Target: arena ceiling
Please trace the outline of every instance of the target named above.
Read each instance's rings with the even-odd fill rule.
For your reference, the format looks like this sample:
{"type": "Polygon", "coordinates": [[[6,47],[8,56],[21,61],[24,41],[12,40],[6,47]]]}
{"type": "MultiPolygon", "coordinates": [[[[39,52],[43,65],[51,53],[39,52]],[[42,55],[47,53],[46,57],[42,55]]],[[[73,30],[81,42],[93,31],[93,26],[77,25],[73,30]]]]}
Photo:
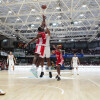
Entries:
{"type": "Polygon", "coordinates": [[[77,41],[82,40],[91,41],[95,39],[99,32],[100,20],[100,0],[0,0],[0,34],[4,35],[9,38],[13,38],[18,37],[21,39],[23,39],[25,41],[29,41],[37,35],[37,29],[40,25],[42,20],[42,15],[43,13],[46,15],[47,19],[46,18],[47,25],[49,28],[51,32],[51,42],[55,42],[72,41],[77,41]],[[43,11],[41,8],[41,5],[47,5],[47,9],[43,11]]]}

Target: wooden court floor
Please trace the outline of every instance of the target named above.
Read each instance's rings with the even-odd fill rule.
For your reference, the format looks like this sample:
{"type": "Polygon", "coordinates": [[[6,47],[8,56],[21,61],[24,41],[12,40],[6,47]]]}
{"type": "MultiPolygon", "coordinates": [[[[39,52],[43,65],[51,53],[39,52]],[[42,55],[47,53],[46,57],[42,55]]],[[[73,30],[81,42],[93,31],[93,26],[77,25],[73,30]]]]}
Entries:
{"type": "MultiPolygon", "coordinates": [[[[0,100],[100,100],[100,72],[83,72],[78,76],[76,75],[72,76],[70,72],[66,73],[67,72],[62,72],[62,80],[60,81],[56,81],[54,77],[53,79],[49,79],[47,76],[49,75],[46,73],[44,78],[40,79],[34,79],[33,75],[30,73],[31,74],[24,73],[26,74],[11,74],[9,75],[7,71],[0,71],[0,89],[1,89],[6,92],[6,95],[0,96],[0,100]]],[[[55,77],[56,73],[54,71],[53,76],[55,77]]]]}

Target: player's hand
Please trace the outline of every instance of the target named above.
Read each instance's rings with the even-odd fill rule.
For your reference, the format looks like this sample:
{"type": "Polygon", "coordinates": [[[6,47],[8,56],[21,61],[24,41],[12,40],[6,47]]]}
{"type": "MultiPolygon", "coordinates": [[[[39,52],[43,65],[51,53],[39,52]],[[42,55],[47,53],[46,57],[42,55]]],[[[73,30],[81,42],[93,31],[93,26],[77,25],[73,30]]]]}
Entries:
{"type": "Polygon", "coordinates": [[[55,44],[54,46],[53,44],[53,48],[56,48],[55,44]]]}
{"type": "Polygon", "coordinates": [[[43,19],[46,19],[46,16],[42,15],[43,19]]]}
{"type": "Polygon", "coordinates": [[[26,44],[25,43],[24,48],[28,46],[28,44],[26,44]]]}

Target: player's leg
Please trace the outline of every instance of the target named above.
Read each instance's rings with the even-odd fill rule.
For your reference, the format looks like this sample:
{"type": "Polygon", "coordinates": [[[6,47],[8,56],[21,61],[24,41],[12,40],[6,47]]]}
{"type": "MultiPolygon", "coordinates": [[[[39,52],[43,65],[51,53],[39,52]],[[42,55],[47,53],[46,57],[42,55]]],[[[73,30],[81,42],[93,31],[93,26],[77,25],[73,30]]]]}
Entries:
{"type": "Polygon", "coordinates": [[[56,75],[57,81],[61,80],[60,75],[60,69],[61,65],[59,63],[57,66],[57,75],[58,73],[57,77],[56,75]]]}
{"type": "Polygon", "coordinates": [[[47,65],[49,69],[49,77],[52,78],[51,66],[50,59],[50,47],[48,46],[49,47],[45,47],[45,54],[47,61],[47,65]]]}
{"type": "Polygon", "coordinates": [[[77,75],[79,75],[78,68],[79,67],[76,67],[76,71],[77,75]]]}
{"type": "Polygon", "coordinates": [[[44,58],[41,58],[41,72],[40,77],[43,77],[44,73],[43,69],[44,63],[44,58]]]}
{"type": "Polygon", "coordinates": [[[33,61],[33,65],[36,65],[37,59],[39,58],[39,54],[37,54],[35,53],[33,61]]]}
{"type": "Polygon", "coordinates": [[[43,77],[44,73],[43,70],[44,63],[45,51],[45,46],[41,46],[41,55],[40,53],[41,61],[41,72],[40,77],[43,77]]]}
{"type": "Polygon", "coordinates": [[[38,70],[38,68],[36,64],[37,64],[37,60],[39,59],[39,54],[35,54],[33,61],[33,62],[32,66],[31,71],[36,78],[38,78],[37,68],[38,70]],[[36,69],[35,67],[36,65],[36,69]]]}
{"type": "Polygon", "coordinates": [[[49,68],[49,77],[52,78],[51,66],[50,62],[50,58],[47,58],[47,64],[49,68]]]}
{"type": "Polygon", "coordinates": [[[72,67],[72,75],[74,75],[74,67],[72,67]]]}
{"type": "Polygon", "coordinates": [[[13,67],[13,72],[15,68],[14,69],[14,64],[13,67]]]}

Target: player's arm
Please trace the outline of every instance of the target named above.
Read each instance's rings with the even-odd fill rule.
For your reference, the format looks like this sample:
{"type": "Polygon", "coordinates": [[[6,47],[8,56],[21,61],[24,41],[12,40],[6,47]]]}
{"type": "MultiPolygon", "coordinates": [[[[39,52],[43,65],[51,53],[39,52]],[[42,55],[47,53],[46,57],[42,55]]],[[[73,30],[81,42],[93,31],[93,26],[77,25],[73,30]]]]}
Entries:
{"type": "Polygon", "coordinates": [[[60,51],[54,44],[53,47],[53,48],[57,50],[57,51],[61,53],[61,49],[60,51]]]}
{"type": "Polygon", "coordinates": [[[43,20],[41,26],[42,27],[44,28],[45,26],[45,22],[46,16],[43,15],[42,18],[43,16],[43,20]]]}
{"type": "Polygon", "coordinates": [[[46,34],[47,32],[49,37],[51,34],[50,35],[50,31],[47,27],[46,30],[46,34]]]}
{"type": "Polygon", "coordinates": [[[41,37],[41,34],[38,34],[37,37],[36,37],[31,41],[28,43],[24,45],[24,48],[28,46],[29,44],[33,42],[37,39],[41,37]]]}
{"type": "Polygon", "coordinates": [[[73,63],[73,59],[72,57],[71,64],[72,66],[73,63]]]}
{"type": "Polygon", "coordinates": [[[16,64],[16,60],[13,54],[13,58],[16,64]]]}
{"type": "Polygon", "coordinates": [[[8,63],[9,55],[7,58],[7,65],[8,63]]]}
{"type": "Polygon", "coordinates": [[[77,61],[78,59],[78,63],[80,66],[80,62],[78,57],[77,61]]]}

